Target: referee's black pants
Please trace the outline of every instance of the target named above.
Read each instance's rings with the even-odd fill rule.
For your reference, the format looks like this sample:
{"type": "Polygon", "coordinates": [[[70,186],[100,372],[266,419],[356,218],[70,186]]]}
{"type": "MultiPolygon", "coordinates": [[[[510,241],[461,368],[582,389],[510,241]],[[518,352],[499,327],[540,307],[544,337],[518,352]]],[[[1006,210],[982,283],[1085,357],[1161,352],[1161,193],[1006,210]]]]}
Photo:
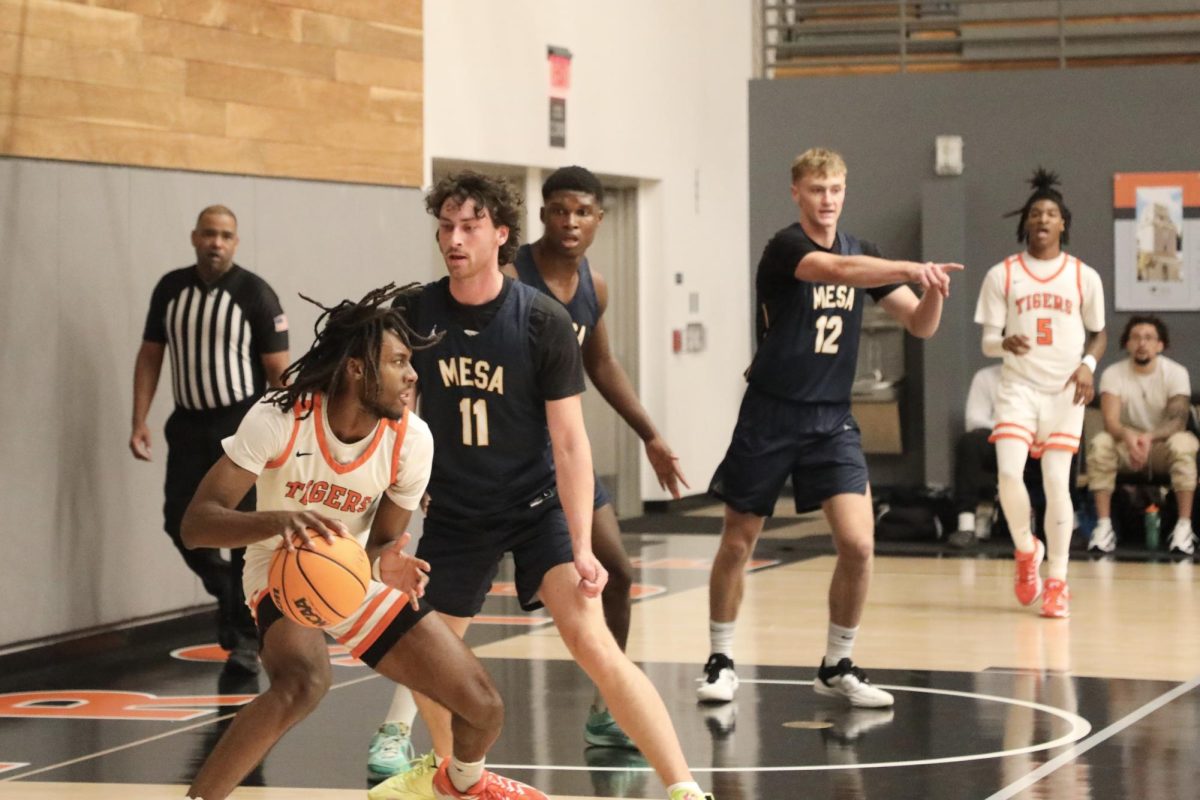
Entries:
{"type": "MultiPolygon", "coordinates": [[[[221,409],[198,411],[176,408],[166,423],[165,434],[168,449],[165,487],[164,528],[181,554],[186,564],[201,580],[205,589],[218,603],[217,633],[220,646],[232,650],[240,640],[254,641],[257,631],[245,600],[242,583],[244,548],[231,549],[231,560],[226,560],[219,549],[211,548],[188,549],[181,540],[181,522],[185,511],[202,479],[224,452],[220,441],[236,432],[242,418],[254,400],[221,409]]],[[[253,487],[238,507],[239,511],[255,510],[255,492],[253,487]]]]}

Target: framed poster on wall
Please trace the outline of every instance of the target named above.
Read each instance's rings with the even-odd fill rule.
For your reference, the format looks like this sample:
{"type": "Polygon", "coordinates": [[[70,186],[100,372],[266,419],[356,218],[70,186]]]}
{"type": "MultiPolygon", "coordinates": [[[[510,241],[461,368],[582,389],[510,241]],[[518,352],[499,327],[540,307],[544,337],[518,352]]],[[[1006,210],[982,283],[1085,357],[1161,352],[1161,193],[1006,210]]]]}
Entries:
{"type": "Polygon", "coordinates": [[[1114,175],[1114,300],[1117,311],[1175,311],[1200,309],[1200,172],[1166,172],[1162,173],[1118,173],[1114,175]]]}

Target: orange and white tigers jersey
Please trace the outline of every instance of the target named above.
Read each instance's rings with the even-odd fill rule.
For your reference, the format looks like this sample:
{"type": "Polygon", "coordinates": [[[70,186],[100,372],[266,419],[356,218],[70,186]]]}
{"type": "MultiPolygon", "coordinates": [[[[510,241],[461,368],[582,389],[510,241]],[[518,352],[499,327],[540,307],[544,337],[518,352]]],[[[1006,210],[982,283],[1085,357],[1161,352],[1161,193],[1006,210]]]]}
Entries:
{"type": "MultiPolygon", "coordinates": [[[[256,474],[257,510],[311,510],[344,523],[361,544],[366,544],[381,495],[385,494],[401,508],[413,510],[418,506],[429,479],[433,450],[432,435],[424,421],[407,411],[401,421],[381,420],[372,435],[356,443],[343,443],[334,436],[328,423],[324,396],[313,395],[310,414],[308,404],[285,411],[270,403],[256,403],[243,419],[236,434],[222,441],[227,456],[238,466],[256,474]]],[[[359,658],[376,642],[409,601],[403,592],[372,579],[362,605],[343,621],[324,630],[359,658]]],[[[242,580],[248,605],[256,612],[261,602],[271,602],[267,588],[269,564],[281,541],[277,536],[247,546],[242,580]]]]}
{"type": "Polygon", "coordinates": [[[1002,380],[1022,382],[1044,392],[1059,392],[1080,364],[1088,331],[1101,331],[1105,326],[1103,290],[1099,276],[1092,268],[1064,252],[1060,257],[1045,261],[1035,259],[1028,253],[1017,254],[992,267],[984,278],[975,313],[975,323],[1003,329],[1005,337],[1020,334],[1027,338],[1031,350],[1019,356],[1006,351],[1003,357],[1002,380]]]}
{"type": "MultiPolygon", "coordinates": [[[[344,523],[352,535],[365,546],[379,499],[386,492],[399,507],[415,510],[428,482],[432,458],[432,437],[424,421],[407,411],[401,421],[380,420],[371,437],[348,445],[337,440],[328,425],[324,397],[316,394],[311,400],[311,414],[306,406],[284,411],[269,403],[257,403],[243,420],[236,434],[222,442],[227,455],[240,467],[257,474],[257,510],[311,510],[344,523]]],[[[279,541],[266,540],[247,547],[247,559],[253,551],[273,552],[279,541]]]]}

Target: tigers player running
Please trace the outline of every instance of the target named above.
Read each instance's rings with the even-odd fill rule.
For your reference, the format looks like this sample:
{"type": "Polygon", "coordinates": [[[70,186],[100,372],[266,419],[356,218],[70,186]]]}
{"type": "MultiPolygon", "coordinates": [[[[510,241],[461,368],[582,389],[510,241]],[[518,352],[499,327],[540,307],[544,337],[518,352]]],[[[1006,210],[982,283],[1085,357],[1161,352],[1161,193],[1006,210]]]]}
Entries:
{"type": "Polygon", "coordinates": [[[249,410],[235,435],[222,442],[226,454],[207,472],[183,518],[182,537],[187,547],[247,547],[243,586],[255,613],[270,688],[239,712],[201,768],[187,797],[224,800],[287,731],[311,713],[329,688],[331,679],[326,633],[378,672],[438,699],[452,711],[453,754],[432,778],[432,797],[545,800],[541,792],[483,770],[484,755],[499,735],[504,714],[501,699],[481,664],[442,620],[419,603],[427,580],[428,564],[403,553],[406,527],[425,490],[430,474],[434,443],[428,426],[405,408],[418,379],[410,362],[412,351],[436,340],[415,336],[389,304],[400,290],[388,285],[355,303],[347,301],[323,312],[312,349],[284,372],[284,385],[249,410]],[[315,536],[355,536],[374,561],[374,576],[364,602],[349,618],[324,630],[305,627],[283,617],[266,591],[268,565],[277,547],[304,546],[315,536]],[[253,485],[257,490],[257,512],[241,512],[235,509],[253,485]]]}
{"type": "Polygon", "coordinates": [[[1016,238],[1027,248],[991,268],[984,280],[974,319],[983,327],[982,350],[987,357],[1004,357],[991,441],[996,445],[1000,502],[1016,547],[1015,593],[1020,603],[1029,605],[1042,596],[1041,616],[1068,618],[1070,593],[1066,581],[1070,540],[1074,518],[1069,486],[1072,456],[1078,451],[1085,407],[1094,397],[1094,370],[1106,347],[1103,289],[1098,273],[1062,249],[1068,241],[1071,215],[1058,189],[1058,176],[1039,168],[1031,181],[1034,190],[1021,210],[1016,238]],[[1044,527],[1048,548],[1031,534],[1031,502],[1022,478],[1027,457],[1040,458],[1047,504],[1044,527]],[[1044,556],[1049,560],[1044,587],[1038,570],[1044,556]]]}

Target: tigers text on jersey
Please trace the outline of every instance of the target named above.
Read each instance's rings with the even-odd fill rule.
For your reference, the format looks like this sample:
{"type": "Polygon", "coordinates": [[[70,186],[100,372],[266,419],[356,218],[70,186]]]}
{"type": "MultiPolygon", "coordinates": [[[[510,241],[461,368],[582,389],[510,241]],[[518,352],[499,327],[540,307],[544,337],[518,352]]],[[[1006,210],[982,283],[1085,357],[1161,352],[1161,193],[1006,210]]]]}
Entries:
{"type": "MultiPolygon", "coordinates": [[[[371,437],[348,445],[337,440],[328,425],[326,399],[320,393],[311,397],[311,410],[307,404],[285,411],[273,404],[259,401],[247,414],[235,435],[223,441],[225,452],[237,466],[257,474],[257,510],[311,510],[344,523],[358,541],[365,546],[380,496],[385,492],[398,506],[411,510],[417,508],[428,481],[433,448],[432,437],[424,421],[407,411],[400,421],[381,419],[371,437]]],[[[246,558],[251,559],[251,550],[273,552],[279,542],[274,538],[249,545],[246,558]]]]}
{"type": "Polygon", "coordinates": [[[1103,291],[1099,276],[1093,269],[1065,252],[1057,258],[1044,261],[1035,259],[1027,252],[1011,256],[991,268],[984,279],[975,314],[975,323],[1004,329],[1004,336],[1024,335],[1030,344],[1030,350],[1020,356],[1004,351],[1002,379],[1020,381],[1045,392],[1059,392],[1080,364],[1088,332],[1102,331],[1105,325],[1103,291]]]}
{"type": "MultiPolygon", "coordinates": [[[[578,287],[569,302],[561,303],[569,313],[580,347],[582,347],[600,319],[601,313],[588,260],[583,257],[578,269],[578,287]]],[[[552,298],[558,299],[543,279],[534,259],[531,244],[524,244],[518,250],[514,264],[520,281],[533,287],[552,298]]]]}

